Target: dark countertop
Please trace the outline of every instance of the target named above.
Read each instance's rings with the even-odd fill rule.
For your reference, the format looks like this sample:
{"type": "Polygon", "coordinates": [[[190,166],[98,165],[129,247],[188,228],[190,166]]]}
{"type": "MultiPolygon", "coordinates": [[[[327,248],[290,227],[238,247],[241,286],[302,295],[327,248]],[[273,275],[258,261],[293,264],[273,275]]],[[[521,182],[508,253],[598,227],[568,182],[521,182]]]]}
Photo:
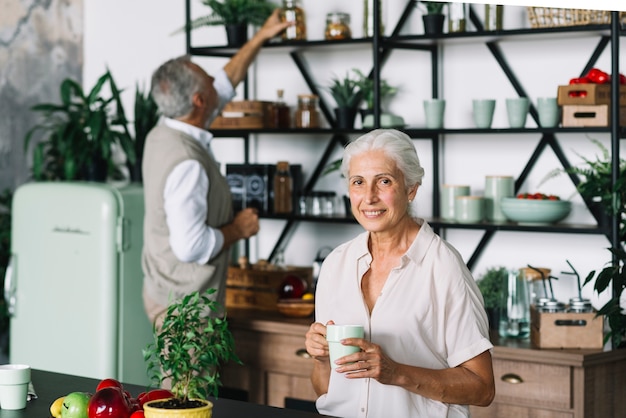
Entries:
{"type": "MultiPolygon", "coordinates": [[[[93,392],[100,380],[37,370],[32,370],[32,382],[38,398],[27,403],[27,407],[22,410],[0,410],[0,418],[43,418],[50,417],[49,408],[53,401],[74,391],[93,392]]],[[[226,399],[213,399],[209,399],[214,403],[214,415],[223,418],[239,418],[243,417],[268,418],[310,418],[323,416],[313,413],[272,407],[226,399]]],[[[142,386],[125,384],[124,388],[135,396],[146,389],[142,386]]]]}

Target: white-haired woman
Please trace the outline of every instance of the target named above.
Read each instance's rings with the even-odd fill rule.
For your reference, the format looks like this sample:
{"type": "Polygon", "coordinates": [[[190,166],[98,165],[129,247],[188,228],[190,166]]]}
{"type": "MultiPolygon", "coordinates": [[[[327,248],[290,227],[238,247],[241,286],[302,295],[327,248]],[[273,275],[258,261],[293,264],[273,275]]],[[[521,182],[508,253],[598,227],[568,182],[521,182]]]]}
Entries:
{"type": "Polygon", "coordinates": [[[316,320],[306,334],[306,346],[315,363],[311,379],[319,397],[316,404],[320,413],[347,418],[356,417],[380,418],[397,417],[468,417],[470,405],[486,406],[492,402],[495,392],[488,328],[482,297],[467,267],[456,250],[436,234],[424,220],[411,215],[410,207],[421,183],[424,172],[411,139],[399,130],[379,129],[363,135],[347,146],[343,155],[342,172],[347,180],[352,211],[365,232],[336,248],[325,260],[321,269],[316,290],[316,320]],[[342,343],[360,347],[360,352],[336,360],[338,368],[331,371],[325,334],[327,324],[363,324],[365,331],[365,339],[349,338],[342,343]]]}

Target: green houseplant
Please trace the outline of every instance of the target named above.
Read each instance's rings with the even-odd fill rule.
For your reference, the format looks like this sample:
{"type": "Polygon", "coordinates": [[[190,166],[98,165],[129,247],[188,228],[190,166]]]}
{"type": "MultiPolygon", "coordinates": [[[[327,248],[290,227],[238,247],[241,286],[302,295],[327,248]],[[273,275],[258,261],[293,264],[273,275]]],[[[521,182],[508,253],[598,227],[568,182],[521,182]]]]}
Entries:
{"type": "Polygon", "coordinates": [[[45,136],[33,147],[33,175],[36,180],[86,180],[105,181],[108,176],[120,178],[121,174],[113,157],[113,147],[120,147],[129,162],[134,164],[135,154],[120,96],[120,93],[109,70],[97,80],[94,87],[86,95],[78,82],[68,78],[61,83],[60,90],[61,104],[47,103],[39,104],[32,107],[33,111],[42,113],[42,120],[26,133],[24,148],[28,150],[34,134],[41,131],[45,136]],[[107,83],[110,90],[110,96],[104,97],[101,90],[107,83]]]}
{"type": "MultiPolygon", "coordinates": [[[[366,75],[360,70],[356,68],[352,70],[357,75],[357,84],[362,93],[362,97],[366,105],[366,109],[370,112],[374,109],[374,80],[366,75]]],[[[387,81],[381,78],[380,82],[379,93],[379,97],[381,101],[386,98],[396,93],[398,89],[396,87],[389,85],[387,81]]]]}
{"type": "Polygon", "coordinates": [[[162,326],[154,329],[154,341],[147,346],[143,353],[147,366],[149,378],[159,387],[166,379],[171,381],[172,386],[171,390],[176,398],[146,404],[146,417],[150,417],[147,406],[154,408],[184,409],[205,405],[213,406],[206,400],[209,395],[216,397],[220,383],[219,365],[232,360],[241,363],[234,351],[234,339],[229,329],[227,319],[217,317],[221,312],[221,305],[210,298],[217,290],[209,288],[205,293],[194,292],[172,303],[168,307],[162,326]]]}
{"type": "Polygon", "coordinates": [[[335,114],[338,126],[341,128],[353,128],[355,116],[357,111],[357,107],[361,101],[363,96],[358,80],[352,78],[348,72],[343,78],[335,77],[331,79],[331,83],[328,90],[336,103],[335,114]]]}
{"type": "Polygon", "coordinates": [[[131,181],[142,183],[142,175],[141,166],[143,158],[143,151],[147,135],[152,128],[157,124],[160,116],[158,108],[149,91],[145,91],[136,85],[135,93],[134,114],[134,118],[133,122],[134,128],[134,144],[135,162],[127,161],[127,166],[131,181]]]}
{"type": "MultiPolygon", "coordinates": [[[[239,46],[247,41],[247,25],[250,24],[257,26],[261,26],[277,6],[266,0],[202,0],[203,4],[211,9],[211,14],[199,17],[189,22],[188,30],[193,30],[204,26],[219,25],[223,25],[227,31],[228,45],[239,46]]],[[[178,32],[186,28],[182,28],[178,32]]]]}
{"type": "Polygon", "coordinates": [[[492,267],[487,269],[485,273],[478,278],[476,282],[479,289],[483,297],[485,309],[492,329],[498,329],[498,324],[499,320],[498,315],[498,310],[503,307],[503,296],[505,289],[506,280],[508,277],[508,270],[504,267],[492,267]]]}

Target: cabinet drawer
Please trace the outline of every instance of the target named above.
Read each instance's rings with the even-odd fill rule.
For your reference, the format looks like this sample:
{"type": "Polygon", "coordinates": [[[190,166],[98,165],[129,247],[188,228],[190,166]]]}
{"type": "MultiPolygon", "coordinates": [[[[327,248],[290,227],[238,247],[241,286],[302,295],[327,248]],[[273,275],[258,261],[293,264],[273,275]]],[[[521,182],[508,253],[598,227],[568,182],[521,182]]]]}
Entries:
{"type": "Polygon", "coordinates": [[[233,334],[235,339],[237,353],[245,365],[250,365],[263,370],[298,376],[309,377],[313,366],[313,359],[309,358],[305,348],[305,339],[304,335],[300,336],[285,334],[279,334],[265,333],[243,330],[233,330],[233,334]]]}
{"type": "Polygon", "coordinates": [[[471,418],[573,418],[573,413],[564,412],[560,412],[552,410],[531,408],[532,407],[526,407],[507,405],[495,402],[487,408],[482,407],[470,406],[471,418]]]}
{"type": "Polygon", "coordinates": [[[572,407],[571,369],[567,366],[518,361],[514,361],[494,359],[493,364],[496,383],[496,396],[495,401],[501,403],[509,403],[527,405],[538,408],[553,408],[568,409],[572,407]]]}

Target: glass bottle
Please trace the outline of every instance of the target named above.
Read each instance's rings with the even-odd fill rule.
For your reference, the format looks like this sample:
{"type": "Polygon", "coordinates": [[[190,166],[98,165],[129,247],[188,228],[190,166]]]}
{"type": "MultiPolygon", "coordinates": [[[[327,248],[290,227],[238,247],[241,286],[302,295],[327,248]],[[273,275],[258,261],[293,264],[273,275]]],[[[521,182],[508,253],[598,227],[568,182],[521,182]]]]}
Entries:
{"type": "Polygon", "coordinates": [[[448,33],[461,32],[465,32],[466,28],[467,5],[464,3],[448,3],[448,33]]]}
{"type": "Polygon", "coordinates": [[[526,278],[522,271],[517,269],[512,269],[504,279],[505,283],[502,302],[500,306],[499,335],[504,338],[525,338],[529,336],[530,332],[530,310],[529,291],[526,278]]]}
{"type": "Polygon", "coordinates": [[[485,6],[485,30],[488,31],[502,30],[503,26],[502,22],[503,18],[503,5],[487,4],[485,6]]]}
{"type": "Polygon", "coordinates": [[[292,192],[293,184],[288,161],[279,161],[277,164],[273,180],[273,193],[274,197],[273,201],[275,214],[283,214],[292,212],[292,192]]]}
{"type": "Polygon", "coordinates": [[[336,12],[326,14],[326,19],[325,40],[336,40],[349,39],[351,38],[350,19],[350,15],[346,13],[336,12]]]}
{"type": "Polygon", "coordinates": [[[363,29],[363,37],[370,37],[374,36],[374,1],[378,1],[379,23],[379,31],[381,35],[384,34],[383,15],[383,2],[380,0],[364,0],[364,6],[363,29]]]}
{"type": "Polygon", "coordinates": [[[272,108],[272,118],[271,123],[272,127],[277,128],[289,128],[291,124],[290,109],[283,99],[284,91],[285,90],[279,89],[277,91],[277,101],[273,103],[272,108]]]}
{"type": "Polygon", "coordinates": [[[283,31],[281,36],[283,40],[307,40],[306,31],[305,11],[298,5],[298,0],[283,0],[283,6],[280,13],[281,21],[295,22],[295,25],[290,26],[283,31]]]}
{"type": "Polygon", "coordinates": [[[298,107],[295,113],[295,128],[318,128],[320,125],[320,119],[318,105],[319,97],[316,95],[307,94],[309,95],[298,95],[298,107]]]}

